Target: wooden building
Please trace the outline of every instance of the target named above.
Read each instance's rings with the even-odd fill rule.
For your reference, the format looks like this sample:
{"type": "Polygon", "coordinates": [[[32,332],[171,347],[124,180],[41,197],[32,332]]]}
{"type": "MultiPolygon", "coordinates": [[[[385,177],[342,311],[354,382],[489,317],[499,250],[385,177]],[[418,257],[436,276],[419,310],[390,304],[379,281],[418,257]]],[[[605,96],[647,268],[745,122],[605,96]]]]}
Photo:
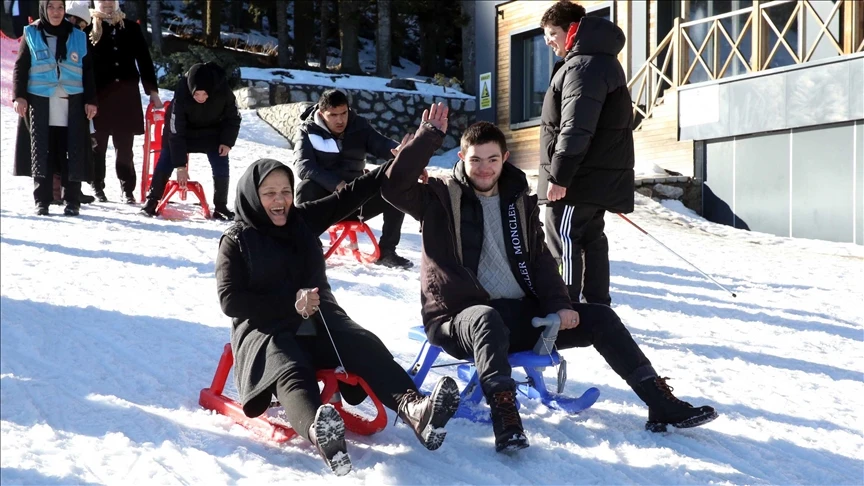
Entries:
{"type": "MultiPolygon", "coordinates": [[[[781,235],[801,236],[864,243],[864,0],[609,0],[580,2],[591,15],[602,16],[616,23],[627,35],[627,44],[618,57],[629,79],[636,118],[634,133],[637,168],[656,166],[691,177],[704,184],[703,213],[711,220],[781,235]],[[795,144],[829,139],[843,154],[815,162],[796,159],[796,154],[814,153],[814,147],[795,144]],[[835,183],[838,177],[848,182],[839,194],[835,183]],[[816,188],[801,186],[804,180],[821,186],[816,188]],[[785,142],[789,150],[777,150],[785,142]]],[[[477,118],[495,122],[506,133],[513,163],[531,173],[539,162],[539,111],[555,57],[544,41],[538,22],[552,0],[477,1],[477,72],[480,77],[477,118]]]]}

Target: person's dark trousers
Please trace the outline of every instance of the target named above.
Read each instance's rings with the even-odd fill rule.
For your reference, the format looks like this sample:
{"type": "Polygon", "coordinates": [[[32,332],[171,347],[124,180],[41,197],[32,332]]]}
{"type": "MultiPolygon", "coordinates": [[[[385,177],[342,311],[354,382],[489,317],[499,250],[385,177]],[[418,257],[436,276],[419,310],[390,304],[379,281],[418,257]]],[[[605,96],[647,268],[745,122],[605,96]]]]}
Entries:
{"type": "MultiPolygon", "coordinates": [[[[170,148],[166,145],[161,151],[155,167],[153,171],[153,176],[147,198],[148,200],[155,199],[156,203],[163,197],[166,184],[175,168],[170,153],[170,148]]],[[[220,156],[217,150],[206,154],[210,164],[215,187],[222,185],[218,181],[223,180],[227,181],[230,175],[229,160],[229,156],[220,156]]],[[[216,200],[224,199],[227,203],[227,195],[228,185],[225,181],[223,191],[214,191],[219,194],[214,193],[214,205],[216,200]]],[[[192,175],[190,170],[190,180],[192,175]]]]}
{"type": "Polygon", "coordinates": [[[34,177],[34,198],[37,205],[48,207],[53,199],[53,172],[58,171],[61,175],[61,184],[64,190],[63,196],[67,206],[76,208],[80,206],[79,197],[81,185],[80,181],[69,181],[67,149],[68,145],[68,132],[66,127],[60,127],[50,126],[49,133],[48,160],[50,177],[34,177]]]}
{"type": "MultiPolygon", "coordinates": [[[[480,305],[466,308],[440,327],[433,341],[454,358],[465,359],[473,356],[481,384],[497,378],[510,376],[511,369],[507,357],[511,353],[533,349],[543,330],[531,327],[531,319],[542,315],[538,304],[532,299],[502,299],[491,301],[489,305],[480,305]]],[[[647,378],[656,376],[652,365],[614,311],[609,306],[594,304],[574,304],[574,309],[580,314],[580,324],[576,328],[560,331],[556,343],[559,349],[594,346],[614,371],[632,386],[647,378]]]]}
{"type": "MultiPolygon", "coordinates": [[[[271,390],[284,408],[288,421],[299,434],[308,440],[308,431],[321,404],[319,388],[315,376],[316,370],[337,368],[340,364],[323,324],[318,321],[316,336],[279,336],[281,346],[291,360],[287,371],[279,377],[271,390]]],[[[355,323],[342,312],[329,312],[326,317],[327,323],[346,370],[361,377],[385,407],[395,411],[403,394],[410,390],[417,391],[416,387],[402,367],[394,360],[393,356],[377,336],[355,323]]],[[[321,317],[313,316],[316,321],[321,317]]]]}
{"type": "Polygon", "coordinates": [[[113,138],[116,160],[115,164],[117,177],[121,183],[121,188],[124,194],[133,194],[137,184],[137,177],[134,165],[133,153],[134,135],[126,132],[113,132],[102,130],[95,133],[96,146],[94,151],[95,155],[95,168],[94,181],[92,185],[94,191],[104,191],[105,185],[107,148],[109,137],[113,138]]]}
{"type": "Polygon", "coordinates": [[[571,300],[579,303],[583,297],[585,302],[607,305],[611,304],[610,289],[609,249],[607,237],[604,232],[605,224],[604,218],[605,210],[582,205],[573,205],[556,202],[548,205],[546,209],[545,224],[546,240],[549,250],[558,263],[560,272],[568,289],[571,300]]]}
{"type": "MultiPolygon", "coordinates": [[[[394,252],[401,238],[401,232],[404,214],[385,200],[379,193],[370,199],[356,212],[344,219],[348,221],[357,221],[361,215],[364,222],[383,214],[383,223],[381,237],[378,243],[383,253],[394,252]]],[[[303,180],[297,185],[295,199],[297,204],[321,199],[333,194],[312,180],[303,180]]]]}

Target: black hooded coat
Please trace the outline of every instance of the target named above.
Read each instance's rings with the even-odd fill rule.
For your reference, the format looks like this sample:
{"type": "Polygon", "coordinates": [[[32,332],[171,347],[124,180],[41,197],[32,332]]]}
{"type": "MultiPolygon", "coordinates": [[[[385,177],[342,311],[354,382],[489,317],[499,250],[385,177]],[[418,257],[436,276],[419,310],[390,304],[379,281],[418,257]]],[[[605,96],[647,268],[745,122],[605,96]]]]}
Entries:
{"type": "Polygon", "coordinates": [[[563,203],[587,205],[614,212],[627,213],[634,211],[634,146],[632,130],[633,117],[631,100],[624,71],[616,57],[625,45],[625,36],[622,30],[612,22],[598,17],[584,17],[580,23],[573,46],[562,61],[555,63],[550,84],[545,95],[541,114],[540,161],[537,193],[541,204],[546,204],[548,182],[568,188],[563,203]]]}
{"type": "Polygon", "coordinates": [[[226,230],[220,241],[216,265],[217,290],[223,312],[233,320],[231,341],[235,362],[234,375],[244,412],[252,418],[266,411],[270,401],[269,389],[282,374],[289,370],[292,362],[291,350],[297,350],[295,338],[304,320],[294,308],[297,292],[303,288],[319,288],[320,309],[330,325],[349,318],[336,301],[327,279],[322,249],[318,236],[331,225],[342,220],[379,192],[389,162],[357,179],[341,190],[325,198],[291,207],[286,224],[278,228],[271,222],[258,197],[257,190],[266,176],[277,169],[285,171],[294,187],[293,174],[287,166],[275,160],[261,159],[250,165],[238,182],[236,200],[236,222],[226,230]]]}
{"type": "Polygon", "coordinates": [[[209,153],[218,151],[219,145],[234,146],[239,133],[241,117],[236,104],[236,99],[228,84],[228,80],[224,70],[214,63],[198,64],[192,66],[185,76],[180,79],[175,90],[173,101],[166,112],[166,120],[163,131],[163,140],[167,140],[170,146],[171,161],[174,167],[186,166],[188,153],[209,153]],[[203,103],[198,103],[192,96],[197,89],[208,92],[208,99],[203,103]]]}

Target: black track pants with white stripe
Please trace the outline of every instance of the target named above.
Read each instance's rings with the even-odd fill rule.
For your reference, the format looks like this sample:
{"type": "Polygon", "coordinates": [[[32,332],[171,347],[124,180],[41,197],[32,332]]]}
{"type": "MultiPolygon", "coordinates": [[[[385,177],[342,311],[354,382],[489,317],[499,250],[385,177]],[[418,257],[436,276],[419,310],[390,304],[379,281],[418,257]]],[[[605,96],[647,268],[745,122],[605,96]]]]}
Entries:
{"type": "Polygon", "coordinates": [[[608,241],[604,232],[605,224],[604,220],[605,210],[594,207],[568,204],[557,202],[548,204],[546,209],[545,222],[546,241],[551,253],[558,263],[560,272],[568,289],[572,301],[611,305],[611,299],[609,291],[610,277],[608,250],[608,241]]]}

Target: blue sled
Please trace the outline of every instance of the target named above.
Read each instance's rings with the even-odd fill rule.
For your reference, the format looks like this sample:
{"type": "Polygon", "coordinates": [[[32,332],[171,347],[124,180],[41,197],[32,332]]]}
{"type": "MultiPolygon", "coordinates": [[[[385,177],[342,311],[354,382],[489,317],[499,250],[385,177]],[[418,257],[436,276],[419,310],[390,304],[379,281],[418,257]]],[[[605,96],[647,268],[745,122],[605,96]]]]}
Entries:
{"type": "MultiPolygon", "coordinates": [[[[594,387],[589,388],[580,397],[571,397],[548,390],[543,375],[543,369],[550,366],[559,366],[558,383],[559,392],[563,390],[566,379],[566,361],[562,360],[556,350],[547,355],[540,355],[530,351],[509,354],[509,361],[512,368],[522,368],[526,375],[526,381],[517,382],[518,395],[529,399],[538,400],[548,408],[571,414],[576,414],[591,407],[599,399],[600,391],[594,387]]],[[[454,417],[467,419],[476,422],[490,422],[489,407],[482,405],[485,400],[474,364],[470,362],[458,365],[457,373],[460,379],[468,383],[461,393],[461,405],[454,417]]],[[[421,387],[429,372],[443,349],[428,342],[421,325],[409,330],[409,338],[423,342],[420,352],[408,372],[417,387],[421,387]]]]}

